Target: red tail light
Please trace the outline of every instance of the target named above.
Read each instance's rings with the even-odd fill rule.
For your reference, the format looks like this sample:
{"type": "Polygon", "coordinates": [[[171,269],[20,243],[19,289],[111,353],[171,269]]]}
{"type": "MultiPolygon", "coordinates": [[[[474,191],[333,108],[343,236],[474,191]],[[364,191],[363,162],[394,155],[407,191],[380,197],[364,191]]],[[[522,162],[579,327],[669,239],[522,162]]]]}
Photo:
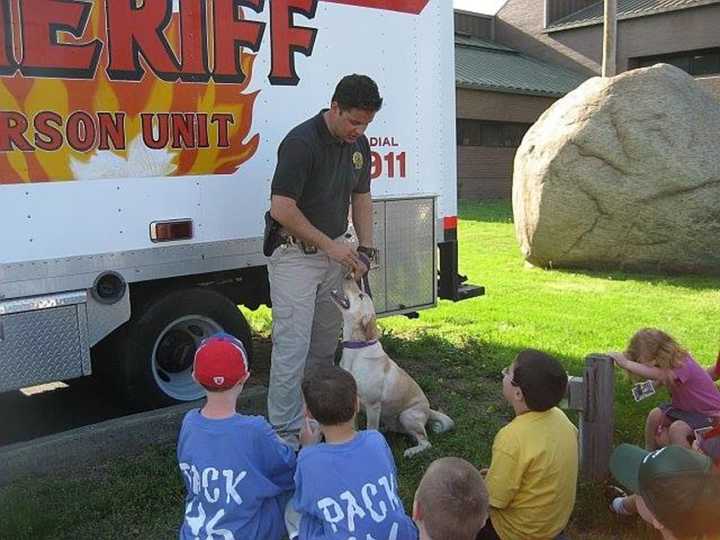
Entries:
{"type": "Polygon", "coordinates": [[[154,222],[150,223],[150,237],[153,242],[165,242],[192,239],[193,235],[193,223],[191,219],[180,219],[154,222]]]}

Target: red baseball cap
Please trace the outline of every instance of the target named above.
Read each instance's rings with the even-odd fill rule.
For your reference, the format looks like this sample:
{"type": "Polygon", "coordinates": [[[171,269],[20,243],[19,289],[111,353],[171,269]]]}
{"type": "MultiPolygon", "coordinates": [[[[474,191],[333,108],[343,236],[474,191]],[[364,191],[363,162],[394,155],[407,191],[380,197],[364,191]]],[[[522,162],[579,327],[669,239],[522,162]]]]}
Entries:
{"type": "Polygon", "coordinates": [[[198,383],[209,390],[228,390],[243,380],[250,374],[247,354],[244,346],[241,341],[229,334],[221,333],[212,336],[204,340],[196,351],[194,359],[194,376],[198,383]]]}

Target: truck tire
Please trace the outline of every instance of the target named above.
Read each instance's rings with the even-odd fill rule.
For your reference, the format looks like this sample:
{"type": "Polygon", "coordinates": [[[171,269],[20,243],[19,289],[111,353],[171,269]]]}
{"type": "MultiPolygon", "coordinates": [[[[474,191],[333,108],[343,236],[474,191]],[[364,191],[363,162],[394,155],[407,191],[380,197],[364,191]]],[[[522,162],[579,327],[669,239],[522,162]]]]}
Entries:
{"type": "Polygon", "coordinates": [[[137,409],[149,409],[198,399],[204,396],[204,391],[192,378],[192,365],[195,351],[202,340],[218,332],[226,332],[240,339],[246,347],[250,362],[252,358],[251,330],[243,314],[232,301],[218,292],[200,287],[173,291],[147,301],[132,318],[117,341],[117,366],[120,376],[116,382],[121,385],[120,391],[130,406],[137,409]]]}

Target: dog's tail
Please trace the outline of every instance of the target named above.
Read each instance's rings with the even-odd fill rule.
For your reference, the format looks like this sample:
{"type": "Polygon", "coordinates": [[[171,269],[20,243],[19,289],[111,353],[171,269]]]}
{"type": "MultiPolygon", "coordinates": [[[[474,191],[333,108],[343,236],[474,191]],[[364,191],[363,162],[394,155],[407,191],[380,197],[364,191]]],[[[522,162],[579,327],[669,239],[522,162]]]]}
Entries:
{"type": "Polygon", "coordinates": [[[431,409],[429,413],[429,422],[431,430],[435,433],[443,433],[453,429],[455,424],[453,420],[448,416],[441,412],[431,409]]]}

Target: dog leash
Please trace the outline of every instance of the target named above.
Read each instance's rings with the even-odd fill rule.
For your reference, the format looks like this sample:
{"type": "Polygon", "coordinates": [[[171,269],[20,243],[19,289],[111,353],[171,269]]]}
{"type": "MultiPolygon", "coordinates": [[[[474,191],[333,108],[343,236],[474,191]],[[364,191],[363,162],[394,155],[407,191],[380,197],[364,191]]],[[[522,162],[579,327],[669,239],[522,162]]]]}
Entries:
{"type": "MultiPolygon", "coordinates": [[[[355,281],[360,289],[372,298],[372,295],[370,287],[369,279],[370,259],[363,253],[358,253],[358,256],[363,263],[368,268],[368,272],[361,278],[355,281]]],[[[352,349],[359,349],[368,347],[375,344],[379,341],[376,339],[369,341],[343,341],[342,344],[343,348],[352,349]]]]}
{"type": "Polygon", "coordinates": [[[372,295],[370,287],[369,279],[370,259],[363,253],[358,253],[358,256],[363,263],[368,269],[368,270],[361,279],[357,280],[358,287],[369,296],[372,298],[372,295]]]}

